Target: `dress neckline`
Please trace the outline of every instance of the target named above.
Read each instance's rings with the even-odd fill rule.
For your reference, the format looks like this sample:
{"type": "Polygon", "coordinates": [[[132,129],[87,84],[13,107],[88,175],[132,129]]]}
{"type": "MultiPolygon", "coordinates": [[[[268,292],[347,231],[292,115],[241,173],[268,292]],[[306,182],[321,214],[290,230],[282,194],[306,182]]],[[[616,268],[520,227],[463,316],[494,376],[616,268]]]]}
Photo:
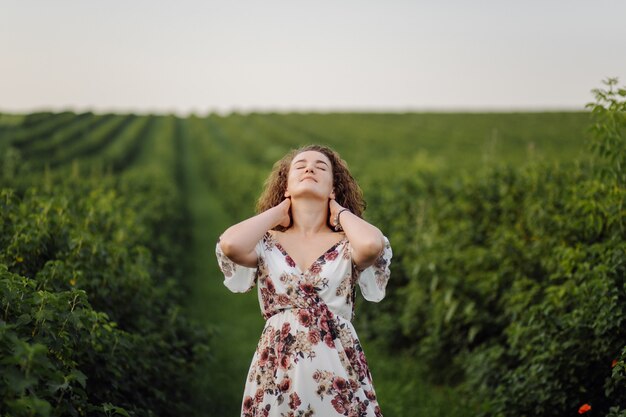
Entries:
{"type": "Polygon", "coordinates": [[[293,263],[293,266],[287,263],[290,267],[297,269],[300,274],[303,275],[308,272],[325,257],[325,255],[331,252],[335,249],[342,243],[347,240],[347,236],[344,233],[342,238],[331,246],[313,261],[311,265],[307,268],[303,270],[299,267],[293,258],[285,249],[280,243],[276,237],[268,231],[266,234],[273,240],[274,244],[285,257],[289,257],[293,263]]]}

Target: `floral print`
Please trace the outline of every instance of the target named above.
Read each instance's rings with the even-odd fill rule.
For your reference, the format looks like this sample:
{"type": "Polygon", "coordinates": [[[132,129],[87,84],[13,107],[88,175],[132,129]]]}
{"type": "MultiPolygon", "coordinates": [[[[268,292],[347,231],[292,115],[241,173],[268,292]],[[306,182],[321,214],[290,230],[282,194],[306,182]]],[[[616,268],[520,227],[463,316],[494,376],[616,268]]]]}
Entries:
{"type": "Polygon", "coordinates": [[[247,292],[256,285],[262,314],[266,321],[247,376],[241,410],[241,417],[264,416],[268,417],[339,416],[361,417],[370,416],[382,417],[366,358],[352,323],[356,286],[358,284],[365,299],[377,302],[383,298],[390,273],[389,268],[392,253],[389,241],[385,237],[385,249],[374,265],[360,272],[352,261],[350,244],[346,236],[319,256],[308,269],[302,272],[270,231],[266,233],[256,246],[258,261],[256,268],[249,268],[235,263],[223,254],[218,242],[216,252],[219,266],[225,277],[224,283],[232,292],[247,292]]]}

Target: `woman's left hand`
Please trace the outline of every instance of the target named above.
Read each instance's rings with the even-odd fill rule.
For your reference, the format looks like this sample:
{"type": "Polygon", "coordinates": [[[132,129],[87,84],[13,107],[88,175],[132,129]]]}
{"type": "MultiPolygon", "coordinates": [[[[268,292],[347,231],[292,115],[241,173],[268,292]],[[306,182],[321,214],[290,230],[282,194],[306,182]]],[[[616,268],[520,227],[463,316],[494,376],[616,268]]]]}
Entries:
{"type": "MultiPolygon", "coordinates": [[[[352,256],[353,261],[359,270],[363,270],[374,263],[384,249],[385,243],[383,234],[379,229],[348,210],[342,213],[339,219],[343,231],[346,235],[350,243],[352,256]]],[[[344,209],[333,197],[329,200],[330,216],[330,223],[333,227],[337,226],[335,220],[339,212],[344,209]]]]}
{"type": "Polygon", "coordinates": [[[337,225],[335,221],[336,217],[340,210],[341,210],[345,207],[342,207],[339,203],[338,204],[334,198],[331,198],[329,202],[330,212],[330,224],[334,227],[338,226],[337,225]]]}

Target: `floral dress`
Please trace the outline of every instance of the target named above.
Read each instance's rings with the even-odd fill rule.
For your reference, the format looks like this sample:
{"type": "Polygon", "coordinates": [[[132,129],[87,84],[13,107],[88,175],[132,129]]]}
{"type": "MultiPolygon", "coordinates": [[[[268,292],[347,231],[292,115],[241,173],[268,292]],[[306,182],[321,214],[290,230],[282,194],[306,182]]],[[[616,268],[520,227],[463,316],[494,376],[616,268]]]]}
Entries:
{"type": "Polygon", "coordinates": [[[216,252],[219,265],[225,277],[224,284],[233,292],[247,292],[257,284],[259,302],[266,321],[249,369],[242,401],[241,416],[312,417],[348,416],[353,417],[382,416],[364,353],[351,321],[353,317],[356,282],[365,300],[377,302],[383,299],[390,274],[389,266],[393,251],[386,236],[384,251],[374,264],[362,271],[358,270],[352,260],[350,243],[345,235],[316,259],[307,270],[302,272],[270,231],[265,234],[255,247],[258,258],[257,268],[251,268],[236,264],[223,254],[218,241],[216,252]]]}

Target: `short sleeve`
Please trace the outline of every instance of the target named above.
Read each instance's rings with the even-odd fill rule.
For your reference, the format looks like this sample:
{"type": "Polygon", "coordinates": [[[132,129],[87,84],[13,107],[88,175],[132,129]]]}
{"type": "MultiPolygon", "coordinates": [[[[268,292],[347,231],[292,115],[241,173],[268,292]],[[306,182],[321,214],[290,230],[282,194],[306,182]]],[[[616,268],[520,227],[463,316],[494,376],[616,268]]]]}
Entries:
{"type": "Polygon", "coordinates": [[[390,266],[392,255],[393,255],[389,240],[384,236],[385,245],[383,251],[374,264],[373,264],[365,269],[360,273],[358,281],[362,295],[367,301],[377,302],[381,301],[385,295],[386,286],[390,276],[390,266]]]}
{"type": "MultiPolygon", "coordinates": [[[[235,293],[241,293],[249,291],[250,289],[254,287],[256,281],[257,267],[247,267],[236,263],[226,256],[223,252],[219,244],[219,238],[216,244],[216,254],[219,267],[224,275],[224,285],[230,290],[235,293]]],[[[255,249],[257,256],[261,256],[260,250],[262,245],[260,241],[256,246],[255,249]]]]}

